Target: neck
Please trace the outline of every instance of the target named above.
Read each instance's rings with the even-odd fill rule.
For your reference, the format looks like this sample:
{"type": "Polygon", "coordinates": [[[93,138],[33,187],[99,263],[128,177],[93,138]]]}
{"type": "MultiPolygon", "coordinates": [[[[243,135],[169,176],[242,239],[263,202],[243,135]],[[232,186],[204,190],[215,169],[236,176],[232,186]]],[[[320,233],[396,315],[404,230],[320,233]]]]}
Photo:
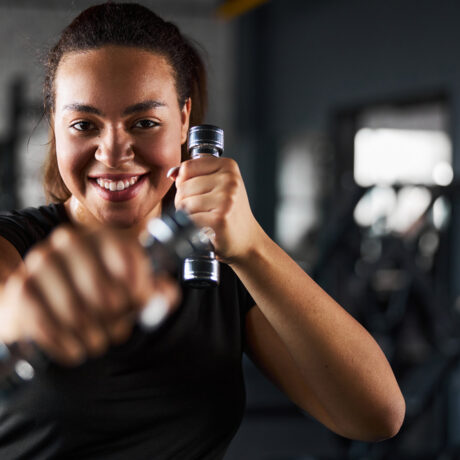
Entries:
{"type": "Polygon", "coordinates": [[[72,224],[77,227],[93,230],[98,229],[102,229],[108,227],[116,228],[119,234],[137,237],[144,231],[147,223],[150,218],[156,217],[161,215],[162,205],[161,207],[161,202],[152,210],[146,218],[135,224],[129,227],[124,227],[112,226],[108,223],[102,222],[95,217],[87,208],[82,205],[76,197],[71,196],[64,204],[67,213],[72,224]]]}

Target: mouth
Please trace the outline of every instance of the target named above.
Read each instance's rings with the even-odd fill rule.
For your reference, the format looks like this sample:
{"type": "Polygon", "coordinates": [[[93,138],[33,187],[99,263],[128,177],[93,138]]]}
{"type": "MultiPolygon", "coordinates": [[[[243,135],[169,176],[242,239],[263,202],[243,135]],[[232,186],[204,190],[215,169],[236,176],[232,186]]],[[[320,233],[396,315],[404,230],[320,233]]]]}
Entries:
{"type": "Polygon", "coordinates": [[[123,201],[131,199],[136,196],[148,175],[148,173],[137,175],[122,174],[118,175],[104,175],[96,177],[89,177],[90,182],[96,189],[99,195],[106,200],[111,201],[123,201]]]}
{"type": "Polygon", "coordinates": [[[122,191],[132,186],[138,182],[140,176],[132,176],[131,178],[122,180],[123,179],[115,180],[99,178],[96,179],[96,183],[101,187],[111,191],[122,191]]]}

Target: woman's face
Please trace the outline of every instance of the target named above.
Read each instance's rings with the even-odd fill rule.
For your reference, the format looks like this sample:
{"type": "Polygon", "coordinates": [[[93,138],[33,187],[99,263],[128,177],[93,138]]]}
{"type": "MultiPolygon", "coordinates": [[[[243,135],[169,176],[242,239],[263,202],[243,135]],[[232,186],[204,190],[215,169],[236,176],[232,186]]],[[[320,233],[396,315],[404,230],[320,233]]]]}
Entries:
{"type": "Polygon", "coordinates": [[[166,177],[167,171],[181,162],[181,145],[186,139],[190,110],[190,101],[180,108],[178,101],[172,68],[162,56],[138,49],[118,46],[106,46],[97,50],[67,53],[61,61],[55,77],[55,97],[54,126],[58,166],[62,179],[72,195],[66,205],[72,219],[81,223],[99,222],[103,224],[124,228],[142,225],[146,219],[161,212],[161,200],[171,185],[171,180],[166,177]]]}

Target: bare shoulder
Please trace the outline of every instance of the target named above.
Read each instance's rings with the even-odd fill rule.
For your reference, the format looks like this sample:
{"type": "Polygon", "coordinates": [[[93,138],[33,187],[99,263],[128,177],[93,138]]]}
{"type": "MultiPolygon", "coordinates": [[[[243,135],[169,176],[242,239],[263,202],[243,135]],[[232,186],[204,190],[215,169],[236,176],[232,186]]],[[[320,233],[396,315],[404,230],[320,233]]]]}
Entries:
{"type": "Polygon", "coordinates": [[[17,250],[9,241],[4,238],[0,236],[0,284],[2,284],[8,277],[17,267],[22,262],[22,258],[17,250]]]}

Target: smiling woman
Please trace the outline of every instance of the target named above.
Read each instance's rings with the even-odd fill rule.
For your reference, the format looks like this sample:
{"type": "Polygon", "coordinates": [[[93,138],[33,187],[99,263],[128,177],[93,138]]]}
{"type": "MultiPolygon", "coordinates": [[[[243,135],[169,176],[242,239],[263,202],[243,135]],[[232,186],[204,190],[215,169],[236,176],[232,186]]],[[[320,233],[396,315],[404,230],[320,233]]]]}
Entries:
{"type": "Polygon", "coordinates": [[[241,356],[244,350],[298,406],[341,435],[360,440],[381,440],[398,432],[404,416],[404,401],[386,357],[368,332],[306,275],[265,233],[252,214],[238,165],[231,159],[208,156],[188,161],[185,148],[188,127],[202,122],[206,97],[204,69],[197,53],[174,26],[140,5],[107,3],[85,10],[65,29],[59,42],[50,52],[45,83],[45,105],[52,130],[45,182],[51,205],[0,214],[0,340],[7,345],[32,340],[52,359],[48,368],[14,399],[0,401],[0,455],[1,459],[33,458],[100,459],[211,459],[222,458],[241,421],[245,401],[241,356]],[[137,239],[151,217],[158,216],[172,200],[201,227],[211,227],[216,256],[222,263],[220,286],[202,290],[180,286],[177,281],[154,274],[137,239]],[[164,319],[156,329],[147,333],[136,326],[136,319],[147,304],[158,309],[154,317],[164,319]]]}
{"type": "Polygon", "coordinates": [[[159,215],[161,208],[161,200],[172,185],[166,174],[168,170],[181,163],[181,146],[186,140],[191,108],[190,98],[181,105],[178,100],[172,68],[165,58],[158,54],[131,47],[112,45],[95,50],[67,53],[60,63],[55,78],[55,97],[53,117],[57,161],[60,176],[72,196],[66,202],[66,208],[71,219],[76,223],[95,220],[99,223],[120,227],[144,226],[147,219],[159,215]]]}

